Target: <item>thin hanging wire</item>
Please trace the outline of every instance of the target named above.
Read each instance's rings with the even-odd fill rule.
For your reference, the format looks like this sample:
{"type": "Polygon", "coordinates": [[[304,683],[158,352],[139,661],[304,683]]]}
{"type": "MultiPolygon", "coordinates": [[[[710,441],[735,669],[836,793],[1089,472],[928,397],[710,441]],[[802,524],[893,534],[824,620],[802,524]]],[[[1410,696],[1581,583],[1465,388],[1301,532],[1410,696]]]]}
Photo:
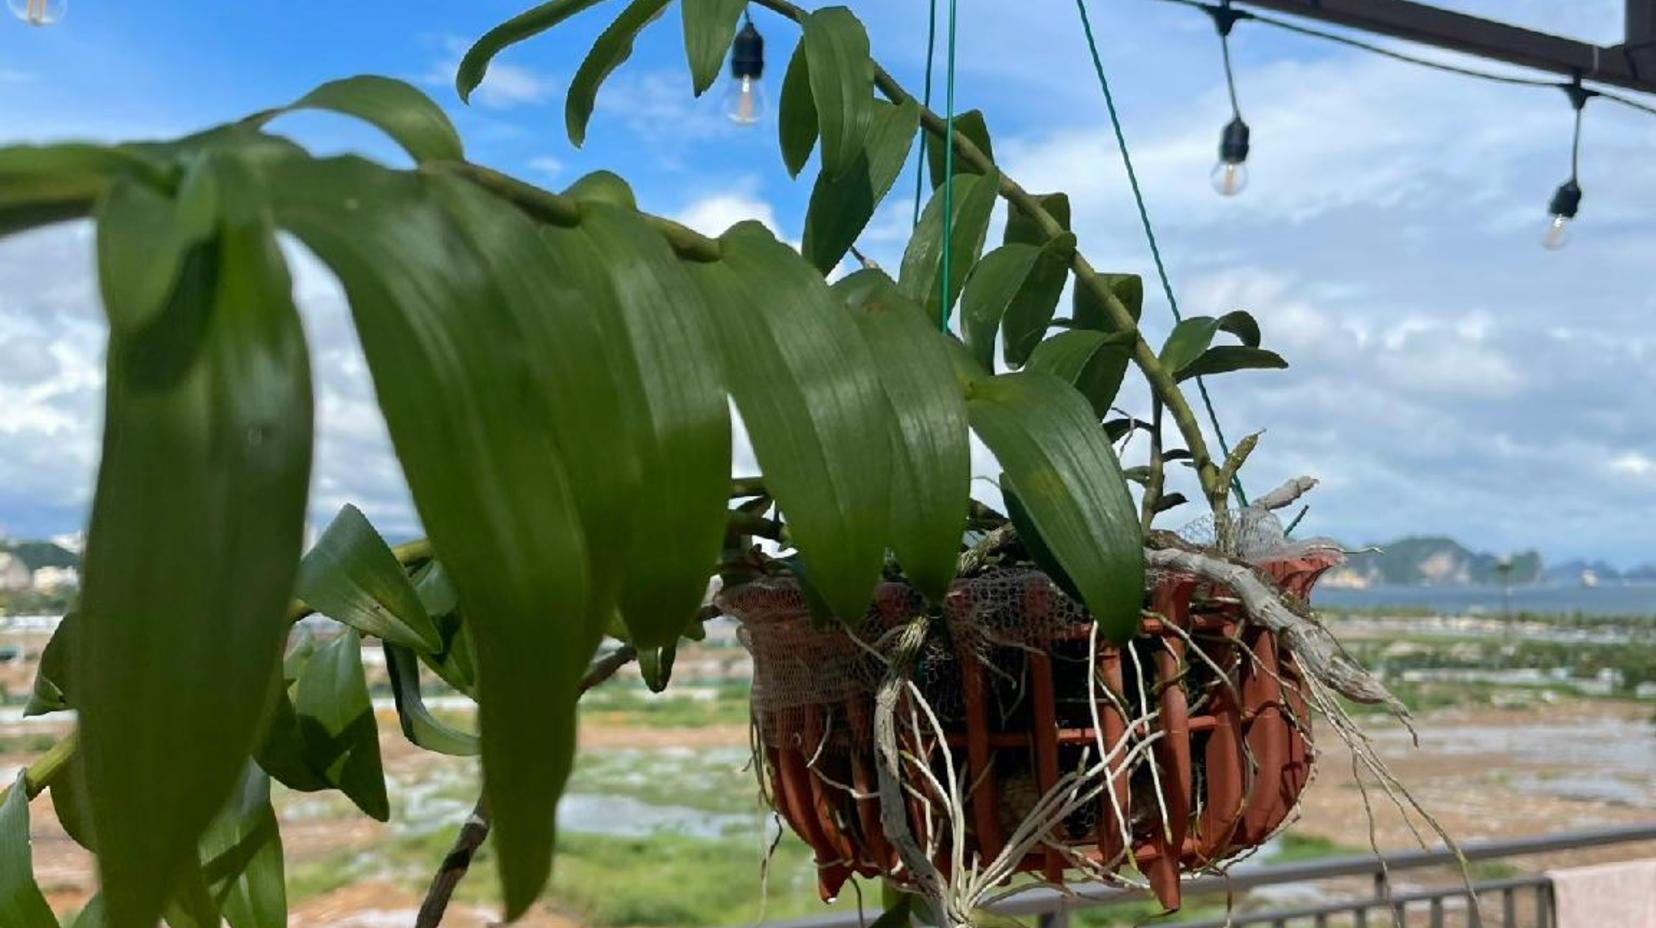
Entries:
{"type": "MultiPolygon", "coordinates": [[[[1229,28],[1222,26],[1219,30],[1224,74],[1230,104],[1235,118],[1241,119],[1239,106],[1233,72],[1228,39],[1229,28]]],[[[1227,2],[1225,9],[1229,15],[1229,7],[1227,2]]]]}
{"type": "MultiPolygon", "coordinates": [[[[934,66],[937,13],[937,0],[930,0],[922,103],[924,109],[930,109],[934,66]]],[[[916,161],[915,178],[915,188],[912,225],[917,227],[920,220],[924,187],[924,179],[927,167],[926,147],[923,136],[916,161]]]]}
{"type": "Polygon", "coordinates": [[[1578,179],[1578,169],[1582,130],[1582,125],[1585,99],[1574,107],[1574,119],[1571,158],[1571,169],[1570,180],[1575,183],[1578,179]]]}
{"type": "Polygon", "coordinates": [[[946,55],[946,110],[943,152],[944,157],[941,273],[940,288],[940,328],[946,332],[951,308],[950,303],[953,218],[954,138],[955,104],[954,96],[956,65],[956,0],[948,0],[948,29],[946,55]]]}
{"type": "MultiPolygon", "coordinates": [[[[1128,178],[1142,226],[1145,233],[1163,291],[1176,322],[1183,320],[1153,229],[1146,205],[1131,159],[1128,146],[1096,43],[1086,5],[1085,0],[1076,0],[1085,36],[1128,178]]],[[[1203,378],[1196,377],[1198,390],[1223,455],[1229,459],[1230,449],[1203,378]]],[[[1239,476],[1233,477],[1232,485],[1242,506],[1249,504],[1239,476]]]]}

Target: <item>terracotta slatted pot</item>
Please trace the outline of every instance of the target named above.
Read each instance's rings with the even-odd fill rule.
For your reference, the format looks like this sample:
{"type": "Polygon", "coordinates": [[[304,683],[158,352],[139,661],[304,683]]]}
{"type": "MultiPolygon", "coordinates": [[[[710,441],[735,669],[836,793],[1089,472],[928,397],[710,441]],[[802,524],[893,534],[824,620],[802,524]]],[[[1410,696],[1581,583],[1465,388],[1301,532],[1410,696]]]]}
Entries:
{"type": "MultiPolygon", "coordinates": [[[[1291,812],[1310,775],[1309,712],[1297,689],[1299,669],[1270,632],[1247,622],[1229,592],[1172,572],[1151,575],[1143,633],[1126,650],[1092,642],[1091,619],[1041,572],[1003,571],[956,583],[944,605],[948,633],[929,643],[913,678],[936,715],[956,764],[965,769],[968,858],[993,859],[1034,802],[1102,740],[1111,751],[1127,737],[1128,716],[1094,684],[1090,706],[1086,664],[1093,651],[1099,679],[1136,715],[1155,707],[1160,736],[1146,765],[1113,783],[1114,794],[1062,820],[1048,838],[1092,862],[1134,863],[1167,908],[1179,907],[1179,875],[1234,856],[1265,841],[1291,812]],[[1155,802],[1147,765],[1155,765],[1164,801],[1155,802]],[[1214,667],[1224,668],[1234,685],[1219,682],[1214,667]],[[1115,809],[1130,818],[1124,830],[1115,809]],[[1131,845],[1123,855],[1123,830],[1131,845]]],[[[881,829],[872,730],[874,695],[884,665],[841,628],[813,625],[805,599],[789,581],[764,581],[722,593],[721,606],[742,622],[742,638],[755,660],[754,707],[775,807],[816,854],[821,896],[832,900],[852,874],[903,878],[897,856],[881,829]]],[[[866,642],[926,609],[922,596],[903,583],[882,583],[859,636],[866,642]]],[[[1317,577],[1340,560],[1335,552],[1260,564],[1285,591],[1306,598],[1317,577]]],[[[1026,855],[1016,868],[1058,883],[1073,869],[1062,851],[1048,847],[1026,855]]],[[[943,775],[934,729],[901,723],[907,752],[931,758],[939,780],[943,775]]],[[[921,842],[944,823],[911,798],[907,824],[921,842]]],[[[909,722],[911,705],[902,704],[898,716],[909,722]]],[[[946,853],[935,862],[947,873],[946,853]]]]}

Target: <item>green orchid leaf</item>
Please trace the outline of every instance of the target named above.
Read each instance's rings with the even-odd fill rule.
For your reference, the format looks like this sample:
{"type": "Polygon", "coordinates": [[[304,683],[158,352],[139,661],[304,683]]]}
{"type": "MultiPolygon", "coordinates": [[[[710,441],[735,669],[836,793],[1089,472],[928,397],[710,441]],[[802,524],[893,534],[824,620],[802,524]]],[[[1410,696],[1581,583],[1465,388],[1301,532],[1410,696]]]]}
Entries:
{"type": "Polygon", "coordinates": [[[384,652],[395,704],[403,734],[411,743],[426,750],[451,756],[476,756],[480,749],[476,735],[457,730],[436,719],[426,706],[420,688],[419,661],[413,650],[388,642],[383,642],[384,652]]]}
{"type": "Polygon", "coordinates": [[[816,103],[812,93],[809,61],[803,40],[796,47],[785,72],[778,107],[779,141],[784,164],[791,176],[797,176],[803,168],[816,144],[819,133],[816,103]]]}
{"type": "MultiPolygon", "coordinates": [[[[1113,332],[1117,330],[1106,309],[1091,289],[1078,281],[1073,290],[1072,305],[1073,327],[1105,332],[1113,332]]],[[[1130,274],[1100,274],[1101,280],[1113,295],[1122,302],[1135,323],[1141,318],[1144,294],[1143,282],[1141,276],[1130,274]]]]}
{"type": "Polygon", "coordinates": [[[0,238],[32,228],[91,215],[98,201],[116,180],[126,178],[158,191],[170,190],[173,180],[168,169],[153,159],[128,148],[77,143],[40,146],[13,146],[0,148],[0,238]]]}
{"type": "Polygon", "coordinates": [[[283,854],[278,820],[270,801],[270,777],[254,764],[248,764],[240,784],[225,807],[204,833],[200,846],[202,870],[213,904],[232,928],[284,928],[288,923],[283,854]]]}
{"type": "MultiPolygon", "coordinates": [[[[612,301],[619,331],[605,343],[616,355],[610,366],[613,375],[627,377],[642,400],[640,409],[621,425],[632,440],[643,474],[635,493],[634,519],[626,560],[628,581],[619,592],[619,607],[633,642],[642,649],[671,646],[702,604],[708,577],[716,570],[726,522],[731,446],[727,391],[722,367],[707,361],[720,353],[712,313],[687,273],[659,236],[631,212],[596,205],[584,211],[579,233],[589,240],[590,253],[608,273],[608,290],[598,298],[612,301]]],[[[548,229],[549,240],[556,246],[563,236],[548,229]]]]}
{"type": "Polygon", "coordinates": [[[1026,369],[1044,371],[1070,384],[1090,402],[1096,418],[1102,419],[1107,415],[1119,390],[1132,357],[1135,336],[1131,333],[1106,333],[1090,330],[1073,330],[1055,335],[1036,346],[1027,363],[1026,369]]]}
{"type": "Polygon", "coordinates": [[[0,806],[0,924],[17,928],[58,928],[58,922],[34,878],[33,874],[26,772],[19,771],[0,806]]]}
{"type": "Polygon", "coordinates": [[[1171,373],[1180,374],[1208,349],[1216,335],[1222,331],[1237,335],[1244,348],[1257,349],[1260,341],[1260,332],[1257,322],[1250,314],[1243,311],[1234,311],[1218,318],[1203,316],[1186,318],[1177,324],[1165,343],[1160,356],[1162,363],[1171,373]]]}
{"type": "Polygon", "coordinates": [[[347,628],[338,638],[318,648],[306,664],[295,685],[293,703],[306,749],[308,765],[330,784],[336,786],[366,814],[382,822],[389,819],[389,808],[379,751],[377,727],[361,661],[361,638],[355,629],[347,628]]]}
{"type": "Polygon", "coordinates": [[[457,93],[463,102],[468,102],[473,91],[481,84],[494,57],[507,48],[550,29],[577,14],[598,4],[601,0],[550,0],[513,17],[491,29],[469,48],[458,67],[455,80],[457,93]]]}
{"type": "Polygon", "coordinates": [[[212,235],[217,209],[212,170],[200,165],[190,173],[176,200],[137,180],[117,179],[98,204],[95,219],[101,295],[111,327],[125,334],[136,332],[154,320],[167,303],[188,251],[212,235]]]}
{"type": "Polygon", "coordinates": [[[565,109],[566,128],[572,144],[578,148],[585,142],[587,125],[592,114],[599,88],[609,75],[630,57],[638,34],[665,11],[668,0],[633,0],[596,40],[570,82],[565,109]]]}
{"type": "Polygon", "coordinates": [[[1182,380],[1240,370],[1257,369],[1284,369],[1289,366],[1288,362],[1278,354],[1268,350],[1242,345],[1223,345],[1210,348],[1180,369],[1176,376],[1177,380],[1182,380]]]}
{"type": "MultiPolygon", "coordinates": [[[[1003,239],[1003,244],[1019,244],[1046,245],[1052,237],[1045,234],[1040,224],[1016,205],[1009,204],[1003,239]]],[[[1034,196],[1044,210],[1055,218],[1065,232],[1070,230],[1071,208],[1068,196],[1064,192],[1034,196]]]]}
{"type": "Polygon", "coordinates": [[[442,644],[437,628],[427,613],[403,566],[360,510],[349,504],[343,507],[302,560],[295,581],[295,595],[314,610],[369,635],[426,652],[437,652],[442,644]]]}
{"type": "Polygon", "coordinates": [[[769,490],[786,516],[792,537],[809,568],[814,582],[838,616],[847,621],[860,620],[881,571],[887,534],[891,449],[888,402],[871,354],[852,319],[816,270],[755,222],[739,224],[720,239],[723,255],[720,261],[689,265],[721,331],[733,397],[745,423],[769,490]]]}
{"type": "Polygon", "coordinates": [[[941,602],[955,574],[968,508],[971,472],[969,433],[965,404],[953,379],[948,343],[953,340],[925,318],[919,306],[901,294],[885,274],[870,270],[855,273],[834,286],[851,301],[854,318],[872,354],[891,408],[894,454],[891,496],[891,544],[911,583],[934,602],[941,602]]]}
{"type": "Polygon", "coordinates": [[[1046,546],[1110,641],[1122,643],[1137,632],[1144,585],[1144,561],[1140,523],[1119,464],[1087,401],[1060,379],[1039,371],[1026,371],[978,381],[967,389],[967,405],[973,429],[994,452],[1037,537],[1046,546]]]}
{"type": "Polygon", "coordinates": [[[290,280],[248,167],[229,155],[211,154],[223,213],[215,236],[189,253],[167,304],[150,324],[130,335],[112,333],[108,362],[104,446],[85,559],[84,582],[70,657],[91,812],[100,844],[99,864],[108,916],[114,928],[153,927],[175,875],[194,857],[196,840],[230,792],[255,742],[288,627],[285,614],[301,544],[311,456],[312,404],[308,363],[290,280]]]}
{"type": "Polygon", "coordinates": [[[638,651],[637,659],[640,672],[649,690],[654,693],[664,692],[669,684],[676,655],[676,644],[664,647],[642,649],[638,651]]]}
{"type": "MultiPolygon", "coordinates": [[[[477,691],[486,795],[497,821],[494,833],[509,919],[522,914],[547,881],[553,847],[555,805],[569,773],[573,751],[576,685],[601,634],[613,572],[593,574],[582,512],[596,519],[629,488],[629,452],[613,426],[615,391],[593,387],[608,380],[603,351],[588,339],[584,316],[566,318],[559,301],[573,301],[571,290],[551,275],[548,249],[530,250],[509,224],[499,237],[466,226],[523,221],[515,210],[490,201],[455,218],[446,207],[466,194],[437,194],[435,180],[389,172],[356,158],[285,165],[279,176],[282,222],[332,269],[344,285],[382,411],[420,516],[461,604],[477,660],[477,691]],[[590,485],[579,497],[571,473],[608,453],[608,475],[582,471],[590,485]],[[586,431],[567,428],[566,416],[591,416],[596,424],[586,431]],[[549,369],[578,387],[563,390],[546,383],[549,369]],[[570,329],[555,338],[548,330],[555,322],[570,329]]],[[[612,538],[603,557],[612,565],[625,550],[612,538]]],[[[611,513],[611,525],[629,525],[611,513]]]]}
{"type": "Polygon", "coordinates": [[[1004,245],[988,253],[974,267],[961,297],[962,331],[975,359],[991,367],[997,330],[1003,335],[1003,356],[1008,366],[1021,366],[1049,328],[1066,282],[1075,245],[1074,234],[1066,233],[1041,246],[1019,243],[1004,245]]]}
{"type": "Polygon", "coordinates": [[[747,4],[747,0],[683,0],[681,7],[685,48],[691,71],[694,96],[699,97],[715,83],[734,37],[739,19],[747,4]]]}
{"type": "Polygon", "coordinates": [[[876,101],[866,143],[848,170],[837,178],[823,171],[815,182],[806,216],[801,251],[825,275],[836,266],[855,242],[894,183],[907,160],[919,122],[918,104],[907,99],[902,106],[876,101]]]}
{"type": "Polygon", "coordinates": [[[814,10],[804,21],[802,44],[808,63],[808,77],[821,139],[822,174],[837,178],[851,169],[865,144],[873,114],[873,69],[867,35],[862,24],[848,8],[836,6],[814,10]]]}
{"type": "Polygon", "coordinates": [[[637,210],[637,204],[635,196],[629,184],[617,174],[606,170],[597,170],[582,176],[564,190],[564,195],[572,197],[583,202],[597,202],[606,203],[629,210],[637,210]]]}
{"type": "MultiPolygon", "coordinates": [[[[993,160],[992,144],[982,112],[974,109],[955,114],[954,130],[973,142],[982,153],[993,160]]],[[[945,173],[945,151],[940,137],[928,133],[926,143],[927,160],[931,185],[934,190],[942,185],[945,173]]],[[[953,164],[953,171],[956,177],[969,174],[975,175],[980,173],[977,169],[966,164],[957,155],[953,164]]]]}
{"type": "Polygon", "coordinates": [[[63,617],[42,652],[36,670],[36,676],[30,696],[22,715],[27,718],[65,710],[71,707],[66,695],[69,685],[67,681],[69,657],[73,647],[69,642],[78,621],[73,611],[63,617]]]}
{"type": "Polygon", "coordinates": [[[360,75],[323,84],[290,105],[261,115],[254,123],[260,124],[283,112],[308,109],[330,111],[358,118],[385,132],[417,162],[465,160],[463,145],[451,121],[438,105],[415,87],[403,81],[372,75],[360,75]]]}
{"type": "Polygon", "coordinates": [[[899,287],[907,295],[923,305],[930,319],[945,319],[945,309],[952,307],[983,248],[998,189],[999,175],[993,172],[988,175],[960,175],[953,182],[952,218],[946,225],[951,230],[951,263],[946,295],[944,291],[942,259],[945,224],[943,192],[939,189],[928,203],[904,253],[899,278],[899,287]]]}

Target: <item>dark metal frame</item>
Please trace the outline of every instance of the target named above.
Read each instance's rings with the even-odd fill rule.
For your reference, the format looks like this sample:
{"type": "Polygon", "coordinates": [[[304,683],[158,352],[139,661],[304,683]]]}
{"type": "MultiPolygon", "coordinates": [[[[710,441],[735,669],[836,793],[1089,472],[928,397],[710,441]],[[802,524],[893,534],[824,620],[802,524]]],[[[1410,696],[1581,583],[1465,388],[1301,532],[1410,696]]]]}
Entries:
{"type": "MultiPolygon", "coordinates": [[[[1408,870],[1457,865],[1453,852],[1442,848],[1376,856],[1368,854],[1310,860],[1281,865],[1239,866],[1226,877],[1204,876],[1184,881],[1186,895],[1237,893],[1263,886],[1299,884],[1344,877],[1367,876],[1375,880],[1374,895],[1300,909],[1235,914],[1230,925],[1325,924],[1329,916],[1362,914],[1357,923],[1379,927],[1392,921],[1383,914],[1369,918],[1368,912],[1384,912],[1388,904],[1385,876],[1408,870]]],[[[1467,861],[1494,860],[1604,846],[1656,842],[1655,821],[1636,825],[1539,835],[1516,839],[1469,842],[1461,846],[1467,861]]],[[[1067,928],[1071,911],[1143,898],[1143,893],[1095,884],[1071,887],[1074,899],[1049,889],[1033,889],[993,907],[995,913],[1012,917],[1038,916],[1041,928],[1067,928]]],[[[1534,904],[1546,918],[1539,928],[1551,926],[1551,885],[1542,874],[1474,883],[1477,893],[1501,893],[1503,925],[1517,926],[1516,911],[1520,893],[1534,892],[1534,904]]],[[[1425,906],[1431,924],[1442,925],[1447,900],[1465,898],[1465,888],[1457,884],[1434,889],[1390,894],[1389,905],[1425,906]]],[[[853,928],[874,922],[879,913],[869,910],[861,923],[855,914],[835,914],[773,924],[775,928],[853,928]]],[[[1213,928],[1224,921],[1161,922],[1164,928],[1213,928]]]]}
{"type": "Polygon", "coordinates": [[[1626,22],[1624,43],[1602,46],[1446,10],[1410,0],[1236,0],[1236,4],[1276,11],[1554,73],[1643,92],[1656,93],[1656,0],[1625,0],[1626,22]]]}

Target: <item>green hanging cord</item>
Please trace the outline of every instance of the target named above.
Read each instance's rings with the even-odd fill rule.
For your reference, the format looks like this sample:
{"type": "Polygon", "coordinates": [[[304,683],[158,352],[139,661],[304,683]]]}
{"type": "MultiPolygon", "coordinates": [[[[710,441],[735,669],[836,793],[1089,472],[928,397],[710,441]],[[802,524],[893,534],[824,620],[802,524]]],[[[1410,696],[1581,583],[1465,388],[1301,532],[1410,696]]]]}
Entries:
{"type": "MultiPolygon", "coordinates": [[[[931,103],[935,50],[937,0],[930,0],[926,54],[926,61],[922,103],[924,108],[929,109],[931,103]]],[[[917,228],[921,214],[924,180],[927,164],[923,133],[916,162],[915,188],[912,225],[917,228]]]]}
{"type": "MultiPolygon", "coordinates": [[[[1128,147],[1097,46],[1084,0],[1076,0],[1085,36],[1121,155],[1134,199],[1164,293],[1176,322],[1183,320],[1163,261],[1137,177],[1130,156],[1128,147]]],[[[1223,455],[1227,460],[1231,452],[1203,378],[1198,376],[1196,380],[1199,392],[1223,455]]],[[[1248,505],[1248,499],[1238,475],[1231,480],[1239,502],[1244,506],[1248,505]]]]}
{"type": "Polygon", "coordinates": [[[949,0],[946,63],[946,111],[944,140],[943,216],[941,268],[940,329],[947,331],[951,307],[949,302],[951,271],[953,222],[954,134],[955,103],[954,90],[956,63],[956,0],[949,0]]]}

